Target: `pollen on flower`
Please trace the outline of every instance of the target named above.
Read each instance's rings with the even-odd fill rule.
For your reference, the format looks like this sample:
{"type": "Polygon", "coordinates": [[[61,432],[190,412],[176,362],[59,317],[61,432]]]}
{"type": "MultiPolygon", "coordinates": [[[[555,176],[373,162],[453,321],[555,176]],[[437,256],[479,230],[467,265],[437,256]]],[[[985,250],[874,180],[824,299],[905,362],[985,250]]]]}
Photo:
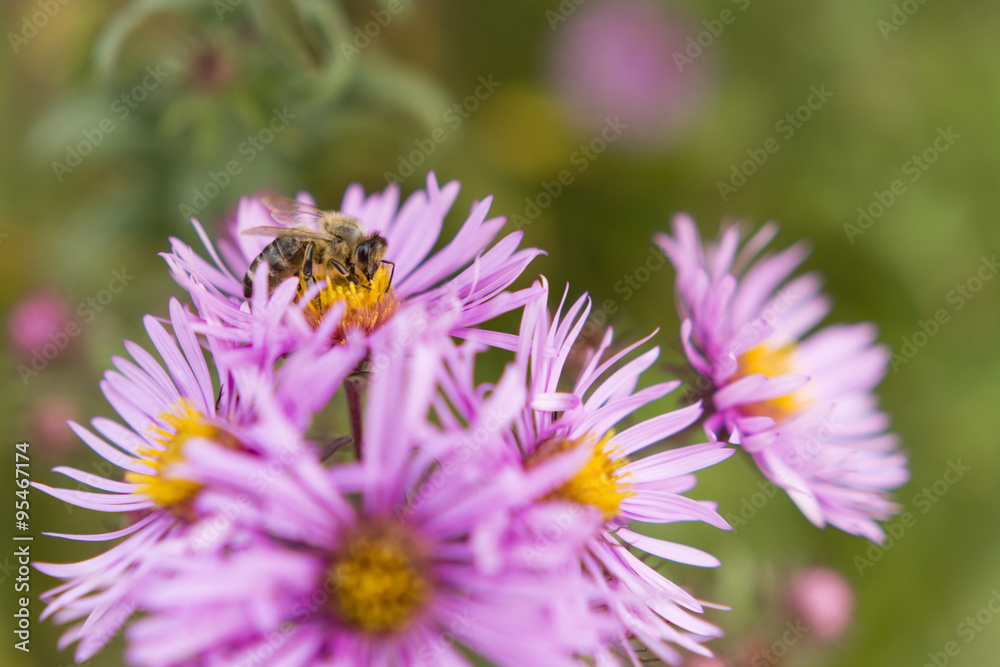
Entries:
{"type": "MultiPolygon", "coordinates": [[[[318,296],[307,305],[306,312],[313,326],[318,326],[329,310],[339,304],[344,302],[346,309],[334,338],[342,340],[347,331],[360,328],[365,334],[369,334],[384,324],[398,309],[399,303],[394,292],[391,288],[391,268],[381,266],[368,286],[347,281],[340,276],[324,275],[315,277],[325,283],[318,296]]],[[[299,295],[303,294],[306,289],[305,280],[300,278],[299,295]]]]}
{"type": "Polygon", "coordinates": [[[617,450],[608,448],[607,443],[614,434],[612,430],[592,445],[588,444],[594,439],[588,436],[577,440],[553,440],[543,443],[529,462],[529,467],[579,446],[592,446],[593,450],[592,456],[578,473],[561,487],[548,494],[543,500],[561,500],[591,505],[600,510],[606,521],[618,515],[621,503],[626,498],[634,494],[629,487],[627,476],[620,473],[620,469],[630,462],[626,457],[618,455],[617,450]]]}
{"type": "MultiPolygon", "coordinates": [[[[733,376],[733,380],[754,374],[761,374],[772,377],[794,372],[793,358],[796,347],[792,344],[776,350],[770,349],[764,345],[759,345],[739,357],[737,373],[733,376]]],[[[809,401],[804,389],[772,399],[740,406],[740,410],[747,415],[769,417],[778,421],[799,411],[809,401]]]]}
{"type": "Polygon", "coordinates": [[[370,633],[390,633],[403,629],[414,619],[430,597],[432,586],[423,545],[404,526],[388,521],[365,525],[346,536],[327,573],[327,579],[335,591],[330,601],[333,613],[343,621],[370,633]]]}
{"type": "Polygon", "coordinates": [[[200,484],[180,478],[164,479],[162,474],[170,465],[183,460],[182,450],[186,441],[193,437],[219,439],[220,430],[205,422],[202,414],[193,407],[189,401],[181,398],[173,412],[161,414],[161,419],[171,427],[172,431],[155,427],[150,429],[153,439],[160,443],[163,447],[145,446],[138,448],[138,453],[146,458],[145,463],[155,469],[155,474],[147,475],[128,471],[125,476],[126,482],[138,485],[137,492],[149,496],[160,508],[168,508],[182,514],[186,512],[186,502],[195,495],[200,488],[200,484]]]}

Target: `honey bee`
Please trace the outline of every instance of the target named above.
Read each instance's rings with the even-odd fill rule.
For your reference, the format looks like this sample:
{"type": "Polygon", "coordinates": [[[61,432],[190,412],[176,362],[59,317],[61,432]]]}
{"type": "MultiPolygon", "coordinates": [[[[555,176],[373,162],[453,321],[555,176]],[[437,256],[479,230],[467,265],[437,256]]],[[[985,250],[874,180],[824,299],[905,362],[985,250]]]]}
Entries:
{"type": "Polygon", "coordinates": [[[315,282],[314,271],[320,266],[323,273],[367,289],[382,264],[395,265],[384,259],[387,248],[387,240],[377,232],[366,235],[360,221],[336,211],[324,211],[292,199],[281,197],[264,197],[261,201],[269,208],[275,221],[290,226],[280,227],[263,226],[244,230],[244,234],[276,237],[251,263],[244,279],[244,296],[251,298],[254,273],[261,262],[268,263],[268,292],[286,279],[300,273],[308,286],[315,282]],[[302,226],[311,222],[315,223],[319,231],[302,226]]]}

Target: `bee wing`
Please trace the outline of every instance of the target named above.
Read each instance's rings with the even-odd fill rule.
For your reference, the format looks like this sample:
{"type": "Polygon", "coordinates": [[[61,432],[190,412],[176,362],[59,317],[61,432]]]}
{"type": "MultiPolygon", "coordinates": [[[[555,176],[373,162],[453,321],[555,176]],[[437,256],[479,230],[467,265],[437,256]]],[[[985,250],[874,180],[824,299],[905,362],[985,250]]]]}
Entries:
{"type": "Polygon", "coordinates": [[[260,199],[270,209],[272,217],[276,222],[289,225],[295,225],[313,223],[318,223],[324,216],[325,212],[310,205],[285,197],[267,196],[260,199]]]}
{"type": "Polygon", "coordinates": [[[241,234],[264,236],[283,237],[290,237],[328,242],[334,240],[329,235],[307,229],[294,227],[259,226],[245,230],[241,234]]]}

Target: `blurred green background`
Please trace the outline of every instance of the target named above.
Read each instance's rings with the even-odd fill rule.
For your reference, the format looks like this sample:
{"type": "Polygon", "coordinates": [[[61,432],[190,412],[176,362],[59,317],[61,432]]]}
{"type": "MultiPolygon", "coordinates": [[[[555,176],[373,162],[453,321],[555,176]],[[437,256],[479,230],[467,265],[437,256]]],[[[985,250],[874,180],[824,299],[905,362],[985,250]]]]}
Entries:
{"type": "MultiPolygon", "coordinates": [[[[982,611],[1000,583],[1000,532],[990,528],[998,514],[999,286],[989,267],[1000,249],[995,180],[1000,160],[1000,6],[979,2],[871,2],[560,0],[372,2],[9,0],[0,7],[5,44],[0,49],[0,308],[5,324],[0,432],[5,470],[13,471],[13,442],[31,441],[33,479],[62,484],[48,469],[62,463],[88,469],[95,458],[61,423],[112,414],[96,385],[126,337],[146,345],[142,314],[165,315],[168,296],[181,294],[158,256],[171,234],[197,245],[187,215],[196,215],[214,235],[240,196],[262,190],[313,192],[320,206],[334,209],[351,181],[375,190],[398,178],[405,194],[422,186],[427,171],[463,184],[444,236],[450,237],[473,201],[494,194],[493,210],[525,230],[527,244],[547,249],[521,282],[544,272],[556,290],[589,291],[624,340],[659,327],[665,365],[646,381],[668,377],[667,363],[679,363],[670,269],[643,273],[653,230],[665,229],[673,212],[688,211],[712,234],[721,220],[781,221],[780,247],[807,237],[815,247],[806,267],[821,271],[836,302],[831,320],[874,320],[901,361],[882,385],[883,401],[912,458],[912,481],[897,497],[914,518],[889,548],[872,553],[862,538],[812,528],[782,493],[761,503],[758,473],[739,456],[705,473],[695,496],[717,500],[724,517],[752,516],[732,534],[698,526],[673,527],[662,535],[702,547],[723,559],[722,569],[669,568],[677,582],[734,610],[709,612],[728,637],[711,644],[730,665],[991,665],[1000,653],[1000,621],[968,636],[957,626],[982,611]],[[854,623],[844,638],[827,645],[807,636],[771,662],[763,653],[794,618],[782,603],[789,572],[812,564],[834,568],[849,578],[857,599],[854,623]],[[36,375],[10,327],[16,307],[37,295],[80,327],[36,375]],[[942,482],[951,462],[970,468],[954,485],[942,482]],[[116,270],[132,277],[119,293],[105,292],[116,270]]],[[[32,531],[101,532],[114,522],[33,493],[32,531]]],[[[72,654],[55,650],[57,629],[35,621],[30,655],[13,650],[9,629],[0,651],[3,665],[70,665],[72,654]]],[[[60,561],[80,559],[103,547],[42,538],[32,544],[36,559],[60,561]]],[[[12,556],[1,556],[5,628],[14,595],[12,556]]],[[[118,642],[93,659],[92,665],[121,665],[118,642]]],[[[34,572],[32,596],[53,584],[34,572]]],[[[8,546],[12,518],[0,530],[8,546]]]]}

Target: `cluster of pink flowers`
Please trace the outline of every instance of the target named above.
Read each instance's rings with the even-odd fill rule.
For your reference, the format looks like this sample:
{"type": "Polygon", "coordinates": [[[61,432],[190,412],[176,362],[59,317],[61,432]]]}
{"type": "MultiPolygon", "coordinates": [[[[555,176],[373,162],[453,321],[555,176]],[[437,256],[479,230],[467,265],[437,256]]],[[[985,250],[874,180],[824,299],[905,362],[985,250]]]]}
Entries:
{"type": "Polygon", "coordinates": [[[476,203],[454,238],[434,252],[459,184],[438,185],[433,176],[402,204],[396,186],[371,195],[352,185],[338,210],[386,239],[392,282],[347,289],[294,276],[269,291],[267,261],[257,267],[250,298],[244,298],[243,275],[270,240],[240,232],[276,223],[260,199],[241,200],[231,237],[214,243],[195,221],[206,251],[199,253],[175,238],[164,258],[192,304],[170,301],[168,321],[146,316],[146,330],[159,358],[129,340],[100,385],[122,422],[103,418],[70,428],[98,455],[123,471],[115,480],[62,466],[54,470],[79,483],[76,490],[35,485],[56,498],[86,509],[120,514],[123,528],[101,535],[59,535],[73,540],[122,540],[95,558],[72,564],[36,563],[38,570],[64,581],[45,594],[45,616],[69,624],[61,646],[77,643],[75,659],[86,662],[124,627],[127,662],[148,667],[183,665],[470,665],[470,653],[498,665],[639,665],[654,658],[678,665],[690,653],[713,656],[705,642],[723,633],[702,615],[709,604],[660,573],[654,559],[712,568],[720,561],[699,549],[648,534],[648,525],[696,521],[729,530],[713,501],[690,497],[698,472],[744,450],[772,482],[784,488],[810,521],[880,540],[879,521],[895,511],[886,494],[906,480],[906,462],[872,393],[888,363],[870,325],[834,326],[809,334],[829,308],[815,275],[788,278],[806,254],[800,247],[758,258],[776,230],[766,226],[742,246],[735,226],[704,248],[696,224],[681,216],[659,241],[676,268],[681,337],[703,399],[676,408],[679,382],[641,383],[660,353],[647,338],[616,348],[610,328],[595,349],[582,350],[591,301],[563,293],[554,314],[545,277],[516,292],[509,289],[541,250],[520,248],[520,232],[496,239],[505,220],[489,217],[490,198],[476,203]],[[488,347],[509,355],[494,382],[481,381],[488,347]],[[487,322],[516,310],[522,319],[517,332],[493,331],[487,322]]]}

